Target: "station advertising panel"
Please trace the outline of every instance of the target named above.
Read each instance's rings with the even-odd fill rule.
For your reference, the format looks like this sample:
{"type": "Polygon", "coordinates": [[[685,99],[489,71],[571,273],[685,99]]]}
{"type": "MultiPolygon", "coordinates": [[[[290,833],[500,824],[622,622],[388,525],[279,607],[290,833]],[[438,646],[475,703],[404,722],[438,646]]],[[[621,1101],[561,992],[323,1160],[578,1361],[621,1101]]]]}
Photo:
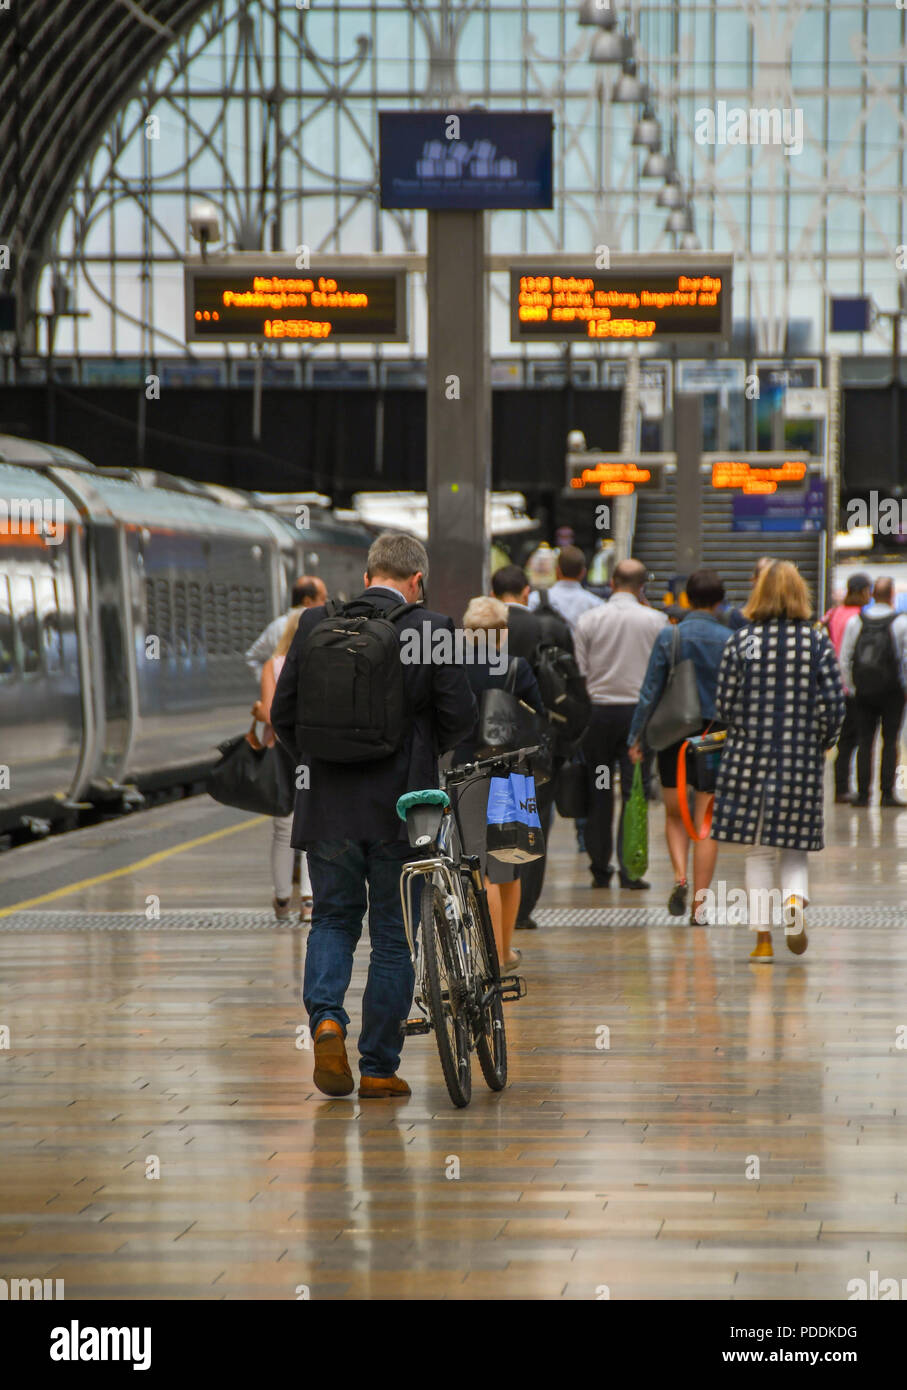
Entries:
{"type": "Polygon", "coordinates": [[[469,110],[450,112],[436,111],[387,111],[379,113],[380,172],[380,204],[385,209],[470,210],[492,209],[551,209],[553,205],[553,113],[469,110]]]}
{"type": "Polygon", "coordinates": [[[293,260],[282,265],[251,260],[247,263],[185,265],[186,336],[187,342],[222,341],[266,342],[407,341],[406,272],[401,269],[377,269],[370,265],[359,267],[325,265],[313,270],[299,270],[293,260]]]}
{"type": "Polygon", "coordinates": [[[541,261],[511,266],[511,341],[583,339],[595,341],[658,341],[682,338],[704,342],[728,339],[731,332],[731,260],[694,258],[679,255],[674,259],[658,256],[656,264],[630,258],[607,270],[595,270],[578,263],[568,266],[541,261]]]}

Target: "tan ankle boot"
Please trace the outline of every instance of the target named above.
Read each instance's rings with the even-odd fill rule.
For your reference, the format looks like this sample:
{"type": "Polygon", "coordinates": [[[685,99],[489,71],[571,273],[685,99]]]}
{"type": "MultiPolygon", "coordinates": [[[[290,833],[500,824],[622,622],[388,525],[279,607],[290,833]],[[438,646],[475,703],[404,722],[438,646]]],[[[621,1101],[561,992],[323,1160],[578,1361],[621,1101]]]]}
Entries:
{"type": "Polygon", "coordinates": [[[343,1030],[338,1021],[326,1018],[316,1028],[314,1038],[314,1083],[323,1093],[333,1096],[348,1096],[354,1090],[354,1081],[347,1057],[343,1030]]]}
{"type": "Polygon", "coordinates": [[[396,1098],[408,1096],[412,1093],[410,1088],[404,1080],[395,1075],[387,1078],[378,1078],[364,1075],[360,1078],[359,1099],[374,1098],[396,1098]]]}

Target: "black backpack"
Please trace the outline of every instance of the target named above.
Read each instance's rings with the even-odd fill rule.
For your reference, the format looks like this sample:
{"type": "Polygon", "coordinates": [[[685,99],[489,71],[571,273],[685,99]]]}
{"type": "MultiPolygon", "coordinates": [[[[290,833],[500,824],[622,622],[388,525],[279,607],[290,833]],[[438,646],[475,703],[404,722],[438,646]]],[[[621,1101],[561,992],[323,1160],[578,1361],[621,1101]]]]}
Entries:
{"type": "Polygon", "coordinates": [[[581,737],[588,725],[591,713],[591,704],[583,677],[572,654],[552,643],[543,640],[535,649],[531,663],[544,705],[549,714],[553,731],[556,735],[559,751],[572,744],[581,737]]]}
{"type": "Polygon", "coordinates": [[[542,642],[559,646],[568,651],[572,651],[572,638],[569,625],[561,616],[551,603],[547,590],[539,590],[539,599],[538,604],[534,612],[540,623],[542,634],[542,642]]]}
{"type": "Polygon", "coordinates": [[[369,762],[389,756],[400,748],[407,726],[406,703],[399,633],[395,621],[420,605],[413,603],[399,604],[383,612],[368,600],[358,599],[341,605],[331,601],[325,605],[326,615],[305,638],[299,657],[295,735],[297,748],[323,761],[342,763],[369,762]]]}
{"type": "Polygon", "coordinates": [[[891,694],[901,689],[892,630],[892,625],[897,614],[877,616],[867,616],[860,614],[861,625],[853,654],[852,669],[855,691],[858,696],[874,698],[891,694]]]}

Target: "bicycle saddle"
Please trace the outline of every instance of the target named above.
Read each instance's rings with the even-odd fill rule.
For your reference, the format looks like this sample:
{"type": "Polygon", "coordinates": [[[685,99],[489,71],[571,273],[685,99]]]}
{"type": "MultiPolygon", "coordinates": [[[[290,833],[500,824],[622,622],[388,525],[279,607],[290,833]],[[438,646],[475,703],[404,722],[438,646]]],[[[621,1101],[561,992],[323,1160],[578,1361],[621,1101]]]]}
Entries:
{"type": "Polygon", "coordinates": [[[444,790],[436,788],[431,788],[423,790],[408,792],[397,799],[396,810],[399,818],[405,822],[408,810],[418,805],[438,805],[446,809],[449,805],[449,797],[444,790]]]}

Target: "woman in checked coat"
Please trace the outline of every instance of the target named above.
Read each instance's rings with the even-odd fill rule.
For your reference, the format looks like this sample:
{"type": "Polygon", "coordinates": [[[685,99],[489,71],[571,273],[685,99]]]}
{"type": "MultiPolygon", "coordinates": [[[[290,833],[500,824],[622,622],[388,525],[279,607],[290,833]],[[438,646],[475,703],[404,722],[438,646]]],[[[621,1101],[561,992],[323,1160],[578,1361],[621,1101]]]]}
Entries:
{"type": "Polygon", "coordinates": [[[750,960],[769,963],[773,958],[771,933],[772,903],[780,896],[788,948],[799,956],[807,947],[803,913],[808,901],[807,852],[823,849],[824,764],[826,751],[835,745],[844,717],[844,695],[837,660],[827,635],[813,627],[807,586],[794,565],[776,560],[762,571],[743,613],[748,622],[727,641],[718,675],[716,718],[727,725],[728,734],[718,773],[712,835],[720,841],[753,846],[746,858],[746,885],[750,927],[759,931],[750,960]]]}

